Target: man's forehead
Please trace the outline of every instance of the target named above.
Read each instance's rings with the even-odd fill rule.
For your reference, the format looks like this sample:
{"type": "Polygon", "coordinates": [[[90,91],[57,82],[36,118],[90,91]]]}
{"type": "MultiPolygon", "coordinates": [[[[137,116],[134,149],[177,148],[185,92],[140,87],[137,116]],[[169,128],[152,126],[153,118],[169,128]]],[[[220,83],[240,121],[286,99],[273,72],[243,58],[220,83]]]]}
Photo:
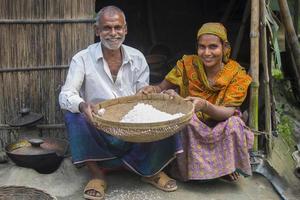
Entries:
{"type": "Polygon", "coordinates": [[[116,23],[125,24],[125,20],[122,14],[118,12],[113,12],[115,13],[109,12],[111,13],[103,13],[103,15],[101,17],[100,22],[102,22],[102,24],[108,24],[112,23],[112,24],[116,23]]]}

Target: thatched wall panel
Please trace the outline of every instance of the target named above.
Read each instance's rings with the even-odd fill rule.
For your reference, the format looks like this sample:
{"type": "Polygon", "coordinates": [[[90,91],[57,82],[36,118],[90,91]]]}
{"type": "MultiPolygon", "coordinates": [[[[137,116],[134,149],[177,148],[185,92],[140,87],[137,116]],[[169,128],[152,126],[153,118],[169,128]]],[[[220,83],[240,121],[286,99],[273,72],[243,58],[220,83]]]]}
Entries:
{"type": "Polygon", "coordinates": [[[6,73],[2,75],[0,80],[3,79],[4,87],[2,87],[1,93],[6,95],[1,95],[1,111],[0,109],[1,123],[5,124],[15,116],[16,116],[20,109],[25,106],[29,107],[32,111],[44,114],[44,122],[52,124],[58,123],[62,123],[62,114],[58,102],[58,95],[65,79],[66,75],[67,69],[61,70],[45,70],[41,71],[19,72],[14,72],[6,73]]]}
{"type": "Polygon", "coordinates": [[[78,22],[75,20],[88,19],[94,18],[94,0],[0,0],[0,42],[1,46],[0,51],[0,124],[5,124],[15,116],[23,106],[29,107],[34,112],[40,113],[44,115],[44,124],[50,124],[63,123],[62,117],[62,113],[58,104],[58,95],[66,77],[67,67],[72,56],[81,49],[85,48],[94,41],[94,35],[92,22],[78,22]],[[73,19],[74,21],[64,23],[66,19],[73,19]],[[29,20],[42,20],[32,23],[29,20]],[[50,19],[59,21],[44,21],[50,19]]]}
{"type": "Polygon", "coordinates": [[[0,50],[0,68],[21,68],[42,66],[63,65],[67,65],[72,57],[78,50],[87,46],[88,45],[87,41],[93,42],[93,29],[92,24],[60,24],[38,25],[16,25],[0,24],[0,33],[1,41],[5,49],[0,50]]]}
{"type": "Polygon", "coordinates": [[[90,18],[90,16],[94,14],[94,0],[1,0],[0,3],[0,19],[47,19],[76,18],[90,18]]]}

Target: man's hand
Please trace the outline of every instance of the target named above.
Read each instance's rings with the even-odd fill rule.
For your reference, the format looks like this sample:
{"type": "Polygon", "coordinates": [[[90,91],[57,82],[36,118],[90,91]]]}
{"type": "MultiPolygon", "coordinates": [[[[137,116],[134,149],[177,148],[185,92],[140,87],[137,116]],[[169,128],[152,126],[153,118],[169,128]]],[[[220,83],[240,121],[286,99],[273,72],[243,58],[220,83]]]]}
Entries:
{"type": "Polygon", "coordinates": [[[87,120],[88,120],[91,124],[93,120],[92,113],[93,112],[95,112],[95,107],[94,105],[83,102],[82,101],[79,105],[79,109],[81,113],[83,113],[87,120]]]}

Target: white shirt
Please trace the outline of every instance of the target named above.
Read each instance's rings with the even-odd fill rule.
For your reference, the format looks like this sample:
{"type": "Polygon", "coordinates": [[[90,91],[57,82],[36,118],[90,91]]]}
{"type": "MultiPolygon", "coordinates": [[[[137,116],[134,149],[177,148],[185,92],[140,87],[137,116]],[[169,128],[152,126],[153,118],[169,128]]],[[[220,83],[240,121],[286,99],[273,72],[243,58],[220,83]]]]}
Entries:
{"type": "Polygon", "coordinates": [[[91,45],[86,49],[79,52],[72,58],[65,84],[63,86],[59,96],[59,102],[62,109],[65,109],[75,113],[79,112],[79,105],[81,102],[94,103],[92,104],[98,103],[104,100],[111,99],[123,96],[133,95],[141,88],[149,84],[149,67],[143,54],[138,50],[128,46],[124,45],[121,46],[123,61],[117,75],[116,81],[114,82],[110,71],[108,65],[103,56],[101,45],[101,43],[96,43],[91,45]]]}

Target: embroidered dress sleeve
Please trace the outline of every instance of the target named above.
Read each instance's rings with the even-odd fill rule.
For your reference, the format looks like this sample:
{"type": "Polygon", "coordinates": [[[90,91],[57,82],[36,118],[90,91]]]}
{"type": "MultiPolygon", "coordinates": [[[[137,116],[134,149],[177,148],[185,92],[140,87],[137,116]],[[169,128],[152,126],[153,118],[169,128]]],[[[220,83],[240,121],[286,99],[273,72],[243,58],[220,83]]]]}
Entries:
{"type": "Polygon", "coordinates": [[[188,81],[186,75],[184,67],[184,60],[183,58],[179,60],[178,60],[175,67],[166,75],[165,80],[166,80],[173,84],[178,86],[179,88],[180,96],[185,97],[186,97],[187,90],[186,81],[188,81]]]}
{"type": "Polygon", "coordinates": [[[62,109],[68,110],[71,112],[76,113],[80,112],[79,109],[79,104],[85,101],[80,97],[79,92],[80,91],[84,78],[84,67],[83,63],[80,59],[76,59],[75,61],[74,57],[71,62],[65,84],[64,85],[59,95],[59,102],[62,109]]]}
{"type": "Polygon", "coordinates": [[[223,106],[230,106],[237,107],[241,105],[245,99],[247,95],[247,91],[252,79],[249,75],[247,75],[244,69],[240,69],[236,76],[234,76],[227,88],[225,94],[223,104],[223,106]]]}

